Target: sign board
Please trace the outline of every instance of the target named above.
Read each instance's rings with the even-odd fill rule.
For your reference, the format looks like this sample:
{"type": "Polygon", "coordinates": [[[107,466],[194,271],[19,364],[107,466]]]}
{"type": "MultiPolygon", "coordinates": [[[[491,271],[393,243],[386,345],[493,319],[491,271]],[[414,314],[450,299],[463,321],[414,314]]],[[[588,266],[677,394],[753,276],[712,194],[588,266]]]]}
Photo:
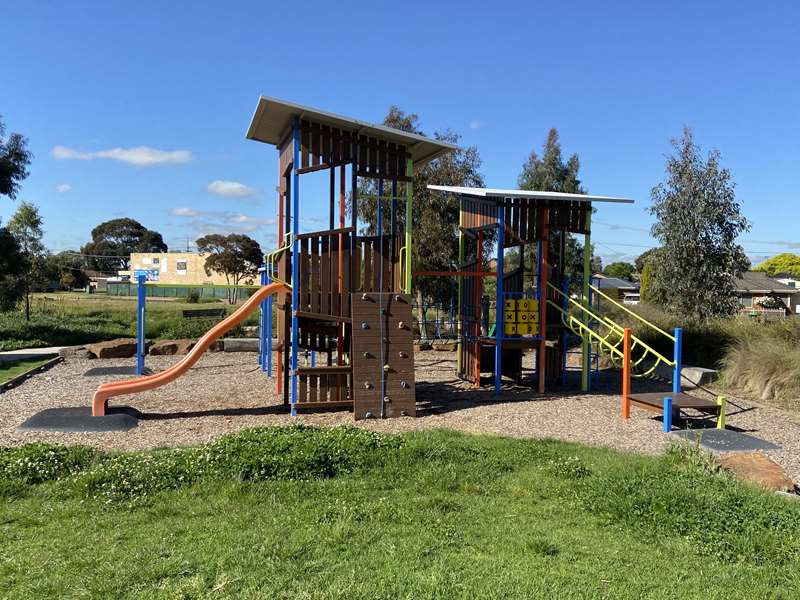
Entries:
{"type": "Polygon", "coordinates": [[[144,275],[146,281],[156,282],[159,281],[159,269],[134,269],[134,275],[133,280],[134,282],[138,281],[139,276],[144,275]]]}

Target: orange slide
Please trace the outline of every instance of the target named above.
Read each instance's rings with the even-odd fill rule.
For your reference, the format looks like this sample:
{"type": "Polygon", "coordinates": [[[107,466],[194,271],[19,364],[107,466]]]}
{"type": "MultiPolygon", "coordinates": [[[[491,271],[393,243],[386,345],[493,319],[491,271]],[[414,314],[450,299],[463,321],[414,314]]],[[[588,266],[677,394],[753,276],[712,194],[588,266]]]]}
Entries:
{"type": "Polygon", "coordinates": [[[201,356],[215,340],[240,323],[252,312],[258,308],[261,302],[273,294],[283,291],[289,291],[288,287],[282,283],[273,283],[262,287],[256,292],[238,309],[224,320],[217,324],[198,340],[196,344],[185,357],[167,369],[155,374],[119,382],[113,382],[100,385],[93,395],[92,408],[92,416],[101,416],[105,415],[108,399],[115,396],[137,393],[157,388],[173,381],[182,375],[199,360],[201,356]]]}

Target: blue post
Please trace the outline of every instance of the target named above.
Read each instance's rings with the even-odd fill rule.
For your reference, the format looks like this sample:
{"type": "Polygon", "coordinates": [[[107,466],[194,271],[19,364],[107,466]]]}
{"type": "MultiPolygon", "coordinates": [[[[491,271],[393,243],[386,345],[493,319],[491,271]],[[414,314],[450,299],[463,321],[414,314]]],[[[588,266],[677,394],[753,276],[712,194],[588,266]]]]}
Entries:
{"type": "MultiPolygon", "coordinates": [[[[266,369],[266,356],[267,352],[266,345],[266,330],[267,308],[267,302],[266,299],[260,303],[259,336],[259,352],[258,363],[263,373],[266,369]]],[[[267,282],[266,264],[263,262],[259,270],[261,286],[265,286],[267,282]]]]}
{"type": "Polygon", "coordinates": [[[146,296],[146,287],[145,289],[146,275],[140,274],[137,278],[137,358],[136,375],[143,375],[145,363],[145,353],[146,349],[145,328],[146,296]]]}
{"type": "Polygon", "coordinates": [[[667,433],[671,432],[672,426],[673,397],[665,397],[663,400],[663,431],[667,433]]]}
{"type": "Polygon", "coordinates": [[[505,223],[504,206],[502,200],[498,204],[498,224],[496,298],[495,354],[495,395],[501,394],[502,370],[501,358],[502,354],[502,343],[504,332],[504,308],[503,275],[504,233],[505,223]]]}
{"type": "MultiPolygon", "coordinates": [[[[266,331],[265,335],[266,341],[266,369],[267,377],[272,378],[272,321],[273,299],[272,294],[267,298],[266,317],[266,331]]],[[[272,273],[266,271],[266,283],[270,285],[272,273]]]]}
{"type": "Polygon", "coordinates": [[[674,335],[675,339],[674,346],[674,355],[673,355],[675,364],[673,374],[673,392],[677,394],[681,392],[681,378],[682,356],[682,328],[674,328],[674,335]]]}
{"type": "Polygon", "coordinates": [[[293,181],[291,190],[293,205],[291,218],[292,223],[292,320],[291,325],[292,329],[291,376],[291,387],[290,396],[291,416],[296,416],[297,392],[298,383],[297,379],[298,359],[299,348],[298,343],[299,330],[297,312],[299,308],[299,241],[297,237],[299,233],[299,164],[300,135],[299,118],[295,117],[293,127],[293,181]]]}

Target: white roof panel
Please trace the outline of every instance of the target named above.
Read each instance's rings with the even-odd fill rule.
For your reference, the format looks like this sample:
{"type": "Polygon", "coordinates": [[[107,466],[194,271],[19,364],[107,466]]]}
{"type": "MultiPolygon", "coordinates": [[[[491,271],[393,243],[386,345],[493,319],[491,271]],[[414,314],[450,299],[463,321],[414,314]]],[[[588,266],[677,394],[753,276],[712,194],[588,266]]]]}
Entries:
{"type": "Polygon", "coordinates": [[[480,188],[456,186],[428,185],[428,189],[456,194],[487,198],[525,198],[541,200],[550,200],[596,202],[633,203],[633,199],[592,195],[542,191],[534,191],[513,189],[480,188]]]}
{"type": "Polygon", "coordinates": [[[273,145],[278,145],[290,129],[294,118],[298,117],[348,131],[370,136],[387,141],[405,145],[416,166],[420,166],[443,154],[458,149],[456,145],[432,139],[421,135],[405,132],[382,125],[370,123],[271,97],[261,96],[246,135],[248,139],[264,142],[273,145]]]}

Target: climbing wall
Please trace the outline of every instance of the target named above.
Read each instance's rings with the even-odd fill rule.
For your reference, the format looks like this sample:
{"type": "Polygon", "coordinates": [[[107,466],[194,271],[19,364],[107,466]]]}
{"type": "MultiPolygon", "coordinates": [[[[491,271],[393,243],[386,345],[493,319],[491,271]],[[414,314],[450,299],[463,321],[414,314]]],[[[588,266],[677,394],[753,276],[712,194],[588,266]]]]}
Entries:
{"type": "Polygon", "coordinates": [[[390,293],[367,292],[352,294],[352,379],[355,419],[406,416],[416,416],[411,299],[409,295],[390,293]]]}

